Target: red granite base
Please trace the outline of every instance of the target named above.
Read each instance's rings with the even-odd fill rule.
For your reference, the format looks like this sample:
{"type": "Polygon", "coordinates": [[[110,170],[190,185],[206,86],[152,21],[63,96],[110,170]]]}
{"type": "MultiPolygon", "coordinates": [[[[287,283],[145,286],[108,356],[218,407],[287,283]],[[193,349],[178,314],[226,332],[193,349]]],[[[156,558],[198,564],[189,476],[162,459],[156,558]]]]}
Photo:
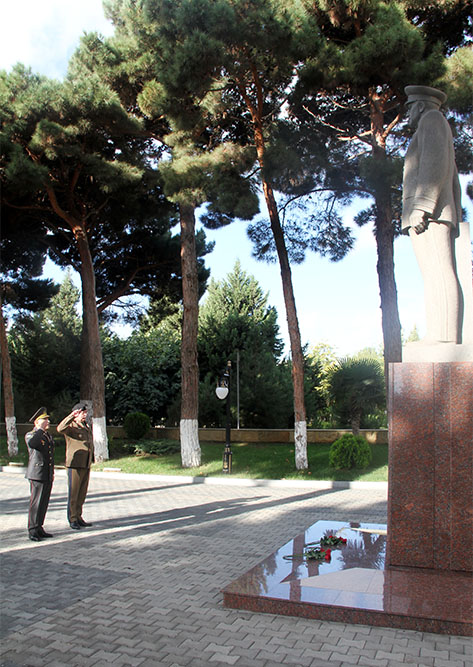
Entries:
{"type": "Polygon", "coordinates": [[[339,622],[391,627],[443,634],[473,636],[473,579],[470,573],[402,567],[385,567],[386,545],[386,525],[320,521],[223,589],[223,602],[226,607],[339,622]],[[336,550],[332,550],[330,563],[305,561],[301,556],[305,544],[317,541],[326,534],[336,534],[347,539],[347,544],[336,550]]]}
{"type": "Polygon", "coordinates": [[[412,566],[431,569],[473,572],[473,362],[431,363],[390,363],[388,528],[390,539],[387,563],[391,566],[412,566]]]}

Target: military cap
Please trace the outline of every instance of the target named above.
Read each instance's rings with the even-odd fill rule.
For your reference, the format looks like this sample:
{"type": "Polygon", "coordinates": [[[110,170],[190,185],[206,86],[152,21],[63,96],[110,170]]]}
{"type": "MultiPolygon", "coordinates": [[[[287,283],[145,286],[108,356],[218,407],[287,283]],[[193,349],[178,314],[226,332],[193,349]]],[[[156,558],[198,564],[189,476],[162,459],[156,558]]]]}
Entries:
{"type": "Polygon", "coordinates": [[[79,410],[84,410],[88,411],[88,407],[87,406],[84,402],[80,402],[75,404],[72,409],[72,412],[79,410]]]}
{"type": "Polygon", "coordinates": [[[431,102],[435,104],[439,107],[447,100],[447,96],[444,92],[432,87],[420,85],[408,85],[403,89],[408,97],[407,104],[413,103],[419,101],[431,102]]]}
{"type": "Polygon", "coordinates": [[[45,407],[40,407],[32,416],[29,421],[34,423],[37,419],[45,419],[50,417],[47,413],[47,408],[45,407]]]}

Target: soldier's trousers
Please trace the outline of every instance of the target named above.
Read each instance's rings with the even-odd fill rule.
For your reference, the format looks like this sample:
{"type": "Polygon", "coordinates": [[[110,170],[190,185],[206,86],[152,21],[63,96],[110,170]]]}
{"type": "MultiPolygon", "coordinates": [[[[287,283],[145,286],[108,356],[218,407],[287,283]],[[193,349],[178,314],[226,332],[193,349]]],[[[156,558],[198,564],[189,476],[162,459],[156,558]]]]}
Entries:
{"type": "Polygon", "coordinates": [[[68,511],[67,516],[70,523],[82,518],[82,510],[85,500],[88,488],[90,473],[90,468],[67,468],[68,480],[68,511]]]}
{"type": "Polygon", "coordinates": [[[28,532],[34,532],[43,525],[49,502],[53,481],[43,482],[35,480],[30,480],[30,497],[28,517],[28,532]]]}

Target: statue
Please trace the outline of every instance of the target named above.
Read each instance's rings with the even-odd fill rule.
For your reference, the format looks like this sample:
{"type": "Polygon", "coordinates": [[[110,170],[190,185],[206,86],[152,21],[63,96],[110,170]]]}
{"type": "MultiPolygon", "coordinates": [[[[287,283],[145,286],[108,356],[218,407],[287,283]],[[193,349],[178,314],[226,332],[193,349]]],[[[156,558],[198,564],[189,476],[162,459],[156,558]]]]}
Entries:
{"type": "Polygon", "coordinates": [[[406,87],[409,125],[415,130],[405,157],[403,187],[402,231],[410,236],[416,257],[424,282],[426,314],[426,336],[420,341],[408,344],[405,349],[416,349],[416,358],[403,354],[404,360],[415,361],[419,360],[440,361],[467,360],[473,348],[467,350],[465,360],[458,352],[458,346],[473,344],[473,293],[471,267],[470,237],[468,223],[462,221],[461,192],[455,160],[452,134],[448,123],[439,109],[446,99],[445,92],[426,86],[411,85],[406,87]],[[437,345],[437,351],[429,350],[434,358],[418,357],[419,348],[437,345]],[[445,359],[442,353],[446,351],[446,342],[450,350],[445,359]],[[444,347],[439,359],[438,346],[444,347]]]}

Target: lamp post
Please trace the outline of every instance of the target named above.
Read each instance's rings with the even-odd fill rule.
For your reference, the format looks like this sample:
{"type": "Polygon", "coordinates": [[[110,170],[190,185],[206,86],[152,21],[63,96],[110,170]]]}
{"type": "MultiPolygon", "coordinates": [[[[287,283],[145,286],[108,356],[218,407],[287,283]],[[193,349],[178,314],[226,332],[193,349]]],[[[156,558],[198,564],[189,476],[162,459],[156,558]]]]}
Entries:
{"type": "Polygon", "coordinates": [[[221,400],[226,400],[226,436],[225,447],[223,455],[223,473],[231,473],[232,469],[232,456],[230,440],[231,440],[231,426],[230,403],[230,387],[231,365],[231,361],[227,361],[227,366],[224,373],[220,379],[216,391],[217,397],[221,400]]]}

